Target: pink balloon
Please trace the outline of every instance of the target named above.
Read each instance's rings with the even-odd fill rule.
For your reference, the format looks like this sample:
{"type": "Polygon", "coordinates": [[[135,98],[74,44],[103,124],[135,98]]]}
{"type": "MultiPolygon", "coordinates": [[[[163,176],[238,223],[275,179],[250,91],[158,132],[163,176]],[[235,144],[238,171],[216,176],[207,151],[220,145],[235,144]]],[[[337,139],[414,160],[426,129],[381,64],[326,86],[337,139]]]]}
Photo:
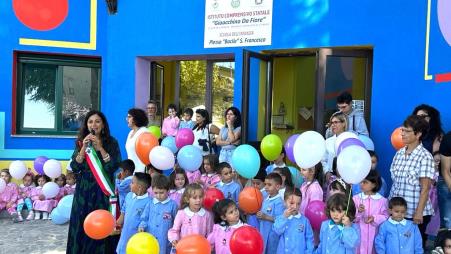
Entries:
{"type": "Polygon", "coordinates": [[[323,201],[318,200],[314,200],[314,201],[309,202],[307,206],[305,211],[305,215],[309,220],[313,229],[318,231],[321,227],[321,223],[326,220],[327,220],[327,217],[325,211],[325,205],[323,201]]]}
{"type": "Polygon", "coordinates": [[[183,129],[178,130],[175,140],[176,145],[179,149],[187,145],[192,145],[194,141],[194,134],[192,130],[187,128],[183,128],[183,129]]]}

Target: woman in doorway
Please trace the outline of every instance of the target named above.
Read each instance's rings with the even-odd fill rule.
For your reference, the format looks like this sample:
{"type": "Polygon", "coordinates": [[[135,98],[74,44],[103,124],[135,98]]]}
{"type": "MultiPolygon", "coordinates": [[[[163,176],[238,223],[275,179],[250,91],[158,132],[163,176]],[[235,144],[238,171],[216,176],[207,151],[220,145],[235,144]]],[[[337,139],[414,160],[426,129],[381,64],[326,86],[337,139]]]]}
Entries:
{"type": "Polygon", "coordinates": [[[326,151],[324,155],[323,160],[321,161],[326,179],[326,182],[328,182],[331,175],[332,175],[333,161],[336,156],[335,151],[335,141],[339,135],[347,130],[347,118],[345,114],[341,112],[335,112],[330,118],[330,128],[333,134],[334,135],[326,139],[326,151]]]}
{"type": "Polygon", "coordinates": [[[140,134],[144,132],[148,132],[146,127],[148,124],[148,119],[144,110],[137,108],[128,109],[128,113],[126,119],[128,127],[132,130],[128,134],[125,146],[127,153],[127,157],[133,161],[135,166],[135,172],[144,172],[145,166],[146,166],[138,157],[135,150],[135,146],[136,140],[140,134]]]}
{"type": "Polygon", "coordinates": [[[219,158],[219,162],[224,162],[231,163],[231,159],[233,152],[237,146],[241,143],[241,115],[239,110],[235,107],[229,107],[225,112],[225,119],[226,121],[225,126],[220,129],[219,135],[216,140],[216,144],[221,147],[219,158]]]}
{"type": "Polygon", "coordinates": [[[84,122],[79,131],[75,149],[72,156],[72,160],[70,165],[76,177],[77,183],[73,201],[70,220],[66,253],[73,254],[90,254],[97,253],[101,254],[106,253],[106,240],[94,240],[85,234],[83,224],[87,215],[93,211],[100,209],[108,210],[110,204],[108,196],[104,194],[99,184],[93,174],[91,170],[98,170],[90,168],[86,160],[87,154],[97,155],[99,164],[97,168],[103,168],[103,176],[113,182],[113,177],[114,171],[118,168],[121,157],[119,146],[117,140],[110,135],[109,126],[104,114],[94,110],[87,113],[84,122]]]}
{"type": "Polygon", "coordinates": [[[195,113],[196,113],[196,123],[193,129],[194,137],[194,141],[193,145],[199,148],[202,152],[203,156],[214,153],[211,145],[214,140],[214,135],[219,135],[219,129],[216,125],[211,124],[208,111],[204,109],[197,109],[195,113]]]}

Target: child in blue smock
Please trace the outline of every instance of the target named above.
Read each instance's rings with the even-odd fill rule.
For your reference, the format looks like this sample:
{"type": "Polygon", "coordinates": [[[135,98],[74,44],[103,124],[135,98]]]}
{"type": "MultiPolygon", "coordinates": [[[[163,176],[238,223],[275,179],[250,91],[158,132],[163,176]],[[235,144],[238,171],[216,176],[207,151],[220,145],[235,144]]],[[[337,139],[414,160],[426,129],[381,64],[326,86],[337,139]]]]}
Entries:
{"type": "Polygon", "coordinates": [[[272,173],[275,168],[282,168],[286,167],[285,160],[285,150],[283,146],[282,145],[282,150],[278,157],[273,161],[272,161],[273,163],[267,166],[266,169],[266,173],[268,174],[272,173]]]}
{"type": "Polygon", "coordinates": [[[168,240],[167,233],[170,228],[172,228],[174,219],[178,208],[176,202],[168,197],[169,191],[170,183],[166,176],[162,175],[157,175],[152,180],[152,189],[154,196],[152,200],[147,205],[142,213],[138,231],[143,232],[145,231],[153,235],[158,241],[160,249],[160,254],[170,253],[171,245],[168,240]]]}
{"type": "Polygon", "coordinates": [[[411,221],[404,218],[407,210],[407,202],[401,197],[393,197],[389,202],[389,211],[392,216],[380,226],[378,233],[375,238],[375,249],[378,254],[418,254],[423,253],[422,238],[418,226],[411,221]]]}
{"type": "Polygon", "coordinates": [[[185,128],[192,129],[194,128],[195,123],[196,122],[191,120],[194,112],[193,111],[191,108],[186,108],[183,112],[183,116],[181,122],[180,120],[179,129],[185,128]]]}
{"type": "Polygon", "coordinates": [[[282,183],[282,179],[280,175],[276,173],[271,173],[266,176],[265,181],[265,189],[268,195],[264,200],[260,211],[256,215],[259,220],[259,229],[261,234],[263,238],[264,248],[264,252],[262,253],[272,254],[276,253],[279,241],[279,236],[274,232],[273,228],[273,224],[276,217],[283,214],[284,210],[283,200],[279,194],[279,190],[282,183]]]}
{"type": "MultiPolygon", "coordinates": [[[[263,197],[263,201],[267,196],[267,194],[263,187],[265,186],[264,182],[267,175],[265,168],[261,168],[258,172],[256,176],[251,180],[252,184],[252,186],[259,190],[262,193],[263,197]]],[[[247,223],[257,229],[259,229],[259,221],[257,218],[256,214],[247,214],[247,223]]]]}
{"type": "Polygon", "coordinates": [[[326,213],[329,220],[322,222],[320,232],[320,242],[315,253],[320,254],[325,254],[329,253],[338,254],[349,254],[357,253],[360,242],[360,237],[359,226],[351,222],[355,219],[356,210],[354,202],[351,198],[341,193],[336,193],[329,197],[326,206],[326,213]]]}
{"type": "Polygon", "coordinates": [[[276,217],[273,227],[274,232],[278,235],[280,235],[279,242],[277,249],[277,254],[309,254],[313,253],[314,245],[313,231],[309,221],[305,216],[299,213],[302,195],[299,189],[292,187],[287,187],[284,197],[285,208],[286,208],[283,214],[276,217]]]}
{"type": "Polygon", "coordinates": [[[118,226],[122,226],[122,230],[120,239],[116,249],[117,254],[126,254],[126,246],[128,241],[133,235],[137,233],[139,225],[141,221],[141,216],[146,206],[151,200],[148,195],[147,190],[149,188],[151,181],[150,175],[144,173],[138,172],[132,177],[132,182],[130,186],[131,190],[127,195],[124,203],[121,209],[121,214],[116,223],[118,226]]]}
{"type": "Polygon", "coordinates": [[[221,190],[221,191],[226,199],[230,199],[232,200],[236,203],[238,203],[238,198],[239,194],[241,191],[241,185],[234,181],[234,177],[233,174],[232,169],[229,163],[225,162],[221,162],[218,166],[218,172],[220,175],[221,180],[216,186],[217,189],[221,190]]]}
{"type": "Polygon", "coordinates": [[[115,181],[115,185],[117,189],[117,191],[119,195],[119,203],[121,208],[122,206],[126,196],[130,191],[130,186],[135,168],[134,162],[129,159],[125,159],[127,160],[122,161],[119,166],[120,167],[120,171],[115,181]]]}

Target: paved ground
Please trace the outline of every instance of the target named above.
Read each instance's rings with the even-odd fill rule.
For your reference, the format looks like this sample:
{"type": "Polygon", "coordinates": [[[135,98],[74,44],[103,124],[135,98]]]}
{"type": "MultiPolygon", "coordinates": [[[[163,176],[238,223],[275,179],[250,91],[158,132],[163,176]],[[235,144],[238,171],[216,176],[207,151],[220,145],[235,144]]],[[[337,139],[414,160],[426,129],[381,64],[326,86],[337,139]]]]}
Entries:
{"type": "Polygon", "coordinates": [[[21,253],[26,254],[65,254],[68,228],[68,224],[60,225],[54,225],[51,221],[45,220],[28,221],[20,223],[13,223],[12,220],[5,218],[0,218],[0,254],[17,254],[21,253]]]}

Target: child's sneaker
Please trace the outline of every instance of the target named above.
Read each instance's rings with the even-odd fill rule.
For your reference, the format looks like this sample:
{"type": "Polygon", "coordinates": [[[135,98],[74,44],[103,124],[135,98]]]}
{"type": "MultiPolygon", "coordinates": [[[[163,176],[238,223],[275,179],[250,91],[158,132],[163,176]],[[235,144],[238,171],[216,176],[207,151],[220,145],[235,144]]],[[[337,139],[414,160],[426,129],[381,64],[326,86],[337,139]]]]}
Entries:
{"type": "Polygon", "coordinates": [[[39,220],[40,218],[40,212],[36,212],[34,216],[34,220],[39,220]]]}
{"type": "Polygon", "coordinates": [[[23,219],[20,213],[16,213],[12,214],[13,218],[13,222],[17,223],[18,222],[22,222],[23,220],[23,219]]]}
{"type": "Polygon", "coordinates": [[[34,212],[33,211],[29,211],[29,213],[27,217],[26,216],[26,220],[33,220],[34,212]]]}
{"type": "Polygon", "coordinates": [[[48,214],[47,212],[43,212],[42,220],[43,219],[44,220],[48,220],[49,219],[48,214]]]}

